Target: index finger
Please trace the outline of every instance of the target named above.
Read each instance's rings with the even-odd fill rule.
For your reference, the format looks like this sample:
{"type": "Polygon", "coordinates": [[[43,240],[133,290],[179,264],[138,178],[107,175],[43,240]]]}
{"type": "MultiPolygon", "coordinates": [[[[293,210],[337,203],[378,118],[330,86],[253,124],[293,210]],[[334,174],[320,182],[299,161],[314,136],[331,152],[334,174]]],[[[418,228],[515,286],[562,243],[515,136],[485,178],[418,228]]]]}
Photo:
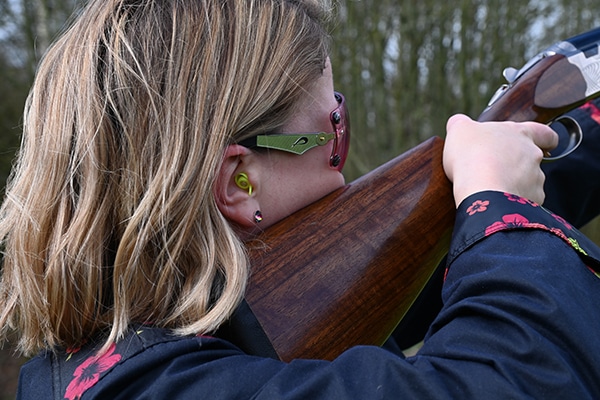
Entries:
{"type": "Polygon", "coordinates": [[[547,125],[536,122],[523,122],[518,124],[521,126],[521,132],[530,138],[536,146],[540,148],[546,154],[557,147],[559,142],[559,136],[554,130],[547,125]]]}

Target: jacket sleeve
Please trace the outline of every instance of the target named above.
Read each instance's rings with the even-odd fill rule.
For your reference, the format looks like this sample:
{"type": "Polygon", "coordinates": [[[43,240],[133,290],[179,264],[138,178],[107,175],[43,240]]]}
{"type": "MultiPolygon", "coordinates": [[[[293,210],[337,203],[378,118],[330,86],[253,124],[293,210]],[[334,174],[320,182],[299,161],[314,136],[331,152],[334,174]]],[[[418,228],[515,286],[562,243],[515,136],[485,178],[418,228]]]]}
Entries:
{"type": "MultiPolygon", "coordinates": [[[[466,199],[457,211],[456,224],[442,293],[444,305],[427,335],[424,345],[415,357],[407,358],[385,349],[369,346],[354,347],[332,361],[312,360],[295,360],[289,363],[247,355],[222,340],[202,337],[173,340],[151,346],[117,363],[82,398],[167,398],[338,399],[377,399],[400,398],[438,399],[565,399],[600,399],[600,373],[597,367],[597,356],[600,352],[600,312],[597,299],[600,295],[600,250],[560,217],[525,199],[499,192],[483,192],[466,199]]],[[[41,367],[20,377],[29,379],[48,370],[41,367]]]]}
{"type": "Polygon", "coordinates": [[[457,211],[456,224],[442,293],[444,305],[427,335],[424,345],[416,356],[406,359],[380,349],[356,346],[331,363],[297,360],[288,365],[260,388],[264,398],[303,398],[298,393],[311,398],[343,398],[522,399],[600,398],[600,373],[596,365],[600,347],[597,334],[600,330],[600,312],[597,299],[600,294],[600,250],[558,215],[523,198],[499,192],[483,192],[466,199],[457,211]],[[287,379],[295,385],[285,385],[287,379]]]}
{"type": "MultiPolygon", "coordinates": [[[[596,99],[567,114],[578,122],[583,132],[583,140],[581,146],[566,158],[557,161],[541,164],[546,176],[545,190],[546,196],[544,206],[562,216],[576,227],[581,227],[600,214],[600,99],[596,99]]],[[[427,329],[441,308],[440,294],[441,290],[443,267],[438,268],[407,314],[400,323],[392,336],[401,348],[407,348],[422,340],[427,329]]],[[[566,139],[567,135],[564,128],[559,124],[553,124],[562,139],[566,139]]]]}
{"type": "MultiPolygon", "coordinates": [[[[456,227],[443,290],[444,306],[428,334],[424,345],[417,355],[408,359],[384,349],[368,346],[353,347],[333,361],[295,360],[287,364],[270,359],[252,357],[232,352],[226,357],[203,352],[206,362],[189,362],[179,366],[193,388],[194,382],[204,382],[202,393],[217,397],[225,391],[237,398],[274,399],[378,399],[397,398],[442,399],[471,398],[475,399],[566,398],[589,399],[600,398],[600,376],[596,359],[600,349],[597,334],[600,330],[600,315],[597,298],[600,294],[600,280],[597,275],[599,250],[561,218],[541,207],[522,198],[498,192],[484,192],[467,199],[457,211],[456,227]],[[206,389],[206,382],[214,382],[213,389],[206,389]]],[[[162,386],[163,390],[181,388],[185,385],[162,386]]]]}
{"type": "Polygon", "coordinates": [[[443,292],[444,307],[430,330],[425,344],[414,365],[424,364],[437,371],[447,382],[449,391],[462,398],[598,398],[600,394],[600,374],[595,360],[600,351],[596,334],[600,328],[600,312],[597,299],[600,294],[598,248],[560,217],[531,202],[508,194],[484,192],[467,199],[458,210],[457,221],[443,292]]]}

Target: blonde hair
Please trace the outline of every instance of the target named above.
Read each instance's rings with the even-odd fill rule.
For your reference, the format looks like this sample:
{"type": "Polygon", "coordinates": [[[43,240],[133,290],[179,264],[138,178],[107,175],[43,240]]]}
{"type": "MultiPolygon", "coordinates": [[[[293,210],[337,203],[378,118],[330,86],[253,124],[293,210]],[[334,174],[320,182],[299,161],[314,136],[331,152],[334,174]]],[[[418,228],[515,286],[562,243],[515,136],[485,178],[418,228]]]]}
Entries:
{"type": "Polygon", "coordinates": [[[326,2],[291,0],[163,0],[92,0],[70,28],[46,53],[27,101],[24,120],[24,138],[0,214],[0,236],[3,240],[4,256],[0,286],[0,327],[18,330],[21,350],[29,355],[43,348],[79,345],[94,334],[103,333],[109,342],[122,336],[132,322],[150,323],[175,330],[179,334],[212,332],[230,316],[242,298],[248,272],[245,248],[216,206],[212,190],[226,145],[282,125],[304,90],[322,73],[329,48],[325,23],[331,8],[326,2]]]}

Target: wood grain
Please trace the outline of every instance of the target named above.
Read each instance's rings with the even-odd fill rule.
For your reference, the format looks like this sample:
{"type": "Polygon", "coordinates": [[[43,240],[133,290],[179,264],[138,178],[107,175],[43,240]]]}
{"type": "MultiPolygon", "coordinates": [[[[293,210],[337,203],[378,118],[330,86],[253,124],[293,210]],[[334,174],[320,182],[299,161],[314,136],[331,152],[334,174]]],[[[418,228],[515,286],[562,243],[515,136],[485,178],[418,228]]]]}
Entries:
{"type": "Polygon", "coordinates": [[[448,249],[455,213],[450,182],[445,177],[442,167],[443,140],[433,138],[271,227],[257,239],[248,244],[252,262],[252,274],[246,299],[281,359],[287,361],[296,358],[332,359],[351,346],[362,344],[381,345],[391,333],[423,287],[448,249]]]}

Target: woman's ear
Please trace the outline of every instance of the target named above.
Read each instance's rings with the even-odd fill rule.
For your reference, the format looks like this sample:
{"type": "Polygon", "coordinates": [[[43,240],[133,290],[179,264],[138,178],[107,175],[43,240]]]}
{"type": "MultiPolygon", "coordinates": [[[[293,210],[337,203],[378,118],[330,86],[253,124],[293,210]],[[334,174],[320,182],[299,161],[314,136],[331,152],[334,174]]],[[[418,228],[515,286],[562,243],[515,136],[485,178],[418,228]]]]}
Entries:
{"type": "Polygon", "coordinates": [[[252,161],[253,159],[253,152],[246,147],[234,144],[228,146],[225,152],[222,164],[219,171],[214,189],[214,194],[217,205],[222,214],[229,220],[234,223],[243,228],[250,228],[255,226],[254,214],[260,208],[255,195],[257,188],[257,180],[253,178],[253,172],[258,173],[252,161]]]}

